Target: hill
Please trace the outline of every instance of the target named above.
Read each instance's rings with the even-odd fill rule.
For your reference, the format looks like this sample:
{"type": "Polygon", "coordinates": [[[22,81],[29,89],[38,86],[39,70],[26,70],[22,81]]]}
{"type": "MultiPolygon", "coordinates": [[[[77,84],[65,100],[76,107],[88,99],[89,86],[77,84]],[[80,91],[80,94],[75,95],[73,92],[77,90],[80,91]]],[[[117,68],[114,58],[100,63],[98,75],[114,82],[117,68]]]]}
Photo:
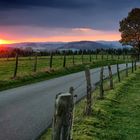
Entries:
{"type": "Polygon", "coordinates": [[[130,46],[123,46],[117,41],[78,41],[76,42],[70,42],[66,43],[62,42],[28,42],[20,43],[8,44],[2,45],[3,47],[8,48],[20,48],[25,49],[30,47],[31,48],[35,51],[46,51],[63,50],[90,50],[103,49],[101,48],[106,49],[112,48],[114,49],[123,48],[125,47],[130,48],[130,46]]]}
{"type": "Polygon", "coordinates": [[[98,41],[96,42],[100,43],[104,45],[107,45],[111,47],[115,47],[116,49],[123,48],[130,48],[132,47],[128,45],[124,45],[124,46],[118,41],[98,41]]]}
{"type": "Polygon", "coordinates": [[[70,50],[74,49],[81,50],[86,50],[84,49],[88,50],[92,50],[101,49],[103,48],[104,49],[113,48],[115,47],[104,44],[92,41],[79,41],[75,42],[70,42],[63,45],[63,46],[59,48],[59,50],[72,49],[70,50]]]}

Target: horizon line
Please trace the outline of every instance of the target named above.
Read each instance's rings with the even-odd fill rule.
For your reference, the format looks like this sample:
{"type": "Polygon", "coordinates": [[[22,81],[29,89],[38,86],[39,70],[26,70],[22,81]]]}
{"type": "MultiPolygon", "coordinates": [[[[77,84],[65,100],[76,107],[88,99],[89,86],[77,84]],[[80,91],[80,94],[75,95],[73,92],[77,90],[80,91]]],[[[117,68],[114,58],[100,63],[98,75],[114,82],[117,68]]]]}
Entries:
{"type": "Polygon", "coordinates": [[[109,42],[118,41],[119,43],[119,40],[78,40],[76,41],[27,41],[15,42],[9,43],[11,42],[7,43],[1,44],[0,45],[7,45],[14,44],[27,43],[63,43],[76,42],[88,41],[91,42],[102,42],[100,41],[109,42]]]}

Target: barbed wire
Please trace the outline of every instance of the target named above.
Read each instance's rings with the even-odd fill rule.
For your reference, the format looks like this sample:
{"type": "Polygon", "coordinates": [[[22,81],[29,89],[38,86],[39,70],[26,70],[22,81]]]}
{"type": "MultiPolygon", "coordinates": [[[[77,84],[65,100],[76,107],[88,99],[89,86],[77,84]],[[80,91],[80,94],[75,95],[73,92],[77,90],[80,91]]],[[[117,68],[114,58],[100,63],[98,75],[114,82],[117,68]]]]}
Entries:
{"type": "MultiPolygon", "coordinates": [[[[83,86],[83,84],[85,84],[86,81],[86,79],[84,79],[74,88],[74,91],[78,90],[81,86],[83,86]]],[[[93,75],[97,73],[99,73],[101,68],[97,68],[97,70],[96,71],[90,72],[90,75],[93,75]]],[[[106,76],[104,75],[105,77],[104,77],[104,80],[106,80],[109,79],[109,75],[106,75],[106,76]]],[[[108,70],[108,66],[103,66],[104,72],[105,70],[108,70]]],[[[125,69],[122,69],[122,70],[125,70],[125,69]]],[[[108,72],[108,71],[107,71],[108,72]]],[[[109,73],[108,73],[109,74],[109,73]]]]}
{"type": "MultiPolygon", "coordinates": [[[[81,87],[84,83],[86,80],[85,78],[80,84],[77,84],[79,85],[74,88],[75,91],[81,87]]],[[[90,75],[96,74],[96,73],[100,72],[100,68],[95,71],[90,73],[90,75]]],[[[108,70],[108,68],[104,68],[104,70],[108,70]]]]}

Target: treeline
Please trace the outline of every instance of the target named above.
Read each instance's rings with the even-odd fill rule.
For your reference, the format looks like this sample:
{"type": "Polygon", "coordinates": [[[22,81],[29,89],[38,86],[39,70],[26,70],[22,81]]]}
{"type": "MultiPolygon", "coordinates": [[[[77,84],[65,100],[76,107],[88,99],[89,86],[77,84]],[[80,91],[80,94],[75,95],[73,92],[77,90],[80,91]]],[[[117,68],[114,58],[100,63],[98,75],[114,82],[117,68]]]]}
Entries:
{"type": "Polygon", "coordinates": [[[63,54],[70,55],[74,54],[77,55],[86,54],[84,55],[89,54],[105,54],[120,55],[127,54],[125,55],[130,54],[136,54],[136,50],[132,48],[130,50],[130,48],[114,49],[105,49],[89,50],[78,50],[80,51],[64,50],[66,51],[56,50],[54,52],[54,50],[50,52],[51,51],[35,51],[31,48],[29,47],[25,49],[19,48],[6,48],[0,49],[0,58],[6,58],[15,57],[17,53],[20,56],[24,57],[29,56],[33,56],[31,55],[37,54],[39,56],[48,56],[53,53],[53,55],[59,55],[63,54]]]}

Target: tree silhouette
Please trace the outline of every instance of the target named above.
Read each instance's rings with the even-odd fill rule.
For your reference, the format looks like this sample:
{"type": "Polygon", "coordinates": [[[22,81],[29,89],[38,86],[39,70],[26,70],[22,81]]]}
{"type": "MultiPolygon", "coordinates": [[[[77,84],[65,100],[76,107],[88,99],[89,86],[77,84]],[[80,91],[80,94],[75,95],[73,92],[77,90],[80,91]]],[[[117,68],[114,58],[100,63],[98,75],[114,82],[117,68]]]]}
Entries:
{"type": "Polygon", "coordinates": [[[140,8],[135,8],[131,10],[128,14],[128,16],[121,21],[120,22],[120,27],[119,31],[121,32],[121,38],[120,42],[124,45],[129,45],[133,46],[140,54],[140,8]]]}

